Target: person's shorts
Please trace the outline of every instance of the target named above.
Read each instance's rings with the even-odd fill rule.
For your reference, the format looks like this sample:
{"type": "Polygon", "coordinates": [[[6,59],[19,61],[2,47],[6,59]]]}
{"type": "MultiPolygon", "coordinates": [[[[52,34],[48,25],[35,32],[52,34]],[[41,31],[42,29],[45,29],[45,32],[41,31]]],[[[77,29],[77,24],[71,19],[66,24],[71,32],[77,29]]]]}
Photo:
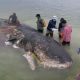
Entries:
{"type": "Polygon", "coordinates": [[[62,44],[63,45],[70,45],[70,42],[63,41],[62,44]]]}
{"type": "Polygon", "coordinates": [[[38,32],[43,33],[43,30],[38,29],[38,32]]]}

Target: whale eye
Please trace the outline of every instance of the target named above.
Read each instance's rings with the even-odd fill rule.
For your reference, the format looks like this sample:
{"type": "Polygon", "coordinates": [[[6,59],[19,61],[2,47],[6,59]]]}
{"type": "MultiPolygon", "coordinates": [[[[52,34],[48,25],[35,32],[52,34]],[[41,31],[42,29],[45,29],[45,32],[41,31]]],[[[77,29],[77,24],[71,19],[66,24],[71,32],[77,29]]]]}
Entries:
{"type": "Polygon", "coordinates": [[[54,56],[54,59],[57,61],[59,61],[59,57],[58,56],[54,56]]]}
{"type": "Polygon", "coordinates": [[[64,63],[64,59],[62,57],[58,56],[57,57],[57,58],[60,63],[64,63]]]}

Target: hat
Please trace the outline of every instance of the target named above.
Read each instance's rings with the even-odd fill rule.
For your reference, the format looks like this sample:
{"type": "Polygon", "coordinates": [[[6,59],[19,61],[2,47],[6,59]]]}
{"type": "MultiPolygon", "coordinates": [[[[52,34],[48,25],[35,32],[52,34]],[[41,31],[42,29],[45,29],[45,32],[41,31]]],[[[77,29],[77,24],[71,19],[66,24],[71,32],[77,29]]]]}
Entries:
{"type": "Polygon", "coordinates": [[[57,20],[57,16],[53,16],[53,19],[57,20]]]}

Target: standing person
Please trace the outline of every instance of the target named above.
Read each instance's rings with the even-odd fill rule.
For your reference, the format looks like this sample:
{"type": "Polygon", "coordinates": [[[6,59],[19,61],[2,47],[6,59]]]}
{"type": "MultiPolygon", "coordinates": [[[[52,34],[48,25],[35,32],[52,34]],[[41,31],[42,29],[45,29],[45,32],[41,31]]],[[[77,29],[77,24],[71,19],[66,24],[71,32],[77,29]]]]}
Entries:
{"type": "Polygon", "coordinates": [[[71,25],[67,24],[67,21],[64,27],[63,34],[63,40],[62,45],[70,45],[71,37],[72,29],[71,25]]]}
{"type": "Polygon", "coordinates": [[[80,80],[80,73],[78,73],[76,77],[76,80],[80,80]]]}
{"type": "Polygon", "coordinates": [[[19,24],[19,22],[17,18],[16,13],[12,13],[14,14],[10,15],[9,20],[9,24],[15,24],[13,25],[18,24],[19,24]]]}
{"type": "Polygon", "coordinates": [[[62,33],[64,28],[64,26],[66,23],[65,19],[63,18],[61,18],[60,21],[58,29],[59,35],[59,39],[63,38],[62,37],[62,33]]]}
{"type": "Polygon", "coordinates": [[[53,32],[55,32],[51,29],[56,28],[56,18],[58,17],[54,16],[53,15],[53,19],[50,20],[47,27],[47,31],[46,36],[49,36],[50,34],[50,37],[53,37],[53,32]]]}
{"type": "Polygon", "coordinates": [[[43,33],[44,31],[44,26],[45,28],[44,23],[44,22],[40,15],[41,14],[36,14],[37,20],[37,28],[38,32],[43,33]]]}

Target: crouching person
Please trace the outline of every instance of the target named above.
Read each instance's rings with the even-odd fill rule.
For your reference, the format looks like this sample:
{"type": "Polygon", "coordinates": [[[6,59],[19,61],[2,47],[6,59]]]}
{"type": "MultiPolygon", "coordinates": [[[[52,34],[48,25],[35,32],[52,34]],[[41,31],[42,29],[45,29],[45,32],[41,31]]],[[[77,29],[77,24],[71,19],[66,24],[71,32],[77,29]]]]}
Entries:
{"type": "Polygon", "coordinates": [[[10,15],[8,22],[9,24],[14,25],[20,25],[20,23],[16,15],[16,13],[12,13],[14,14],[10,15]]]}

